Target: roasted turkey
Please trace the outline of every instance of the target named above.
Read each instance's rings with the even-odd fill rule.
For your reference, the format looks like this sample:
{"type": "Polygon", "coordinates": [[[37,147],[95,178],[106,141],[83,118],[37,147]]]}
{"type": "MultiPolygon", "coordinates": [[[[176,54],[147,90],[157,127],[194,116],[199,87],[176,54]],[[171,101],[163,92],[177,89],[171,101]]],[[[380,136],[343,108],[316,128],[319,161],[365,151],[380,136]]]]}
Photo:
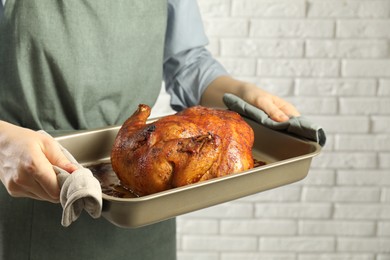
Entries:
{"type": "Polygon", "coordinates": [[[149,106],[141,104],[131,117],[127,119],[119,131],[114,143],[111,155],[112,166],[122,185],[138,195],[142,196],[193,183],[247,170],[253,167],[252,149],[254,138],[253,130],[237,113],[227,110],[206,108],[201,106],[191,107],[173,115],[163,117],[156,121],[147,124],[146,121],[150,115],[151,110],[149,106]]]}

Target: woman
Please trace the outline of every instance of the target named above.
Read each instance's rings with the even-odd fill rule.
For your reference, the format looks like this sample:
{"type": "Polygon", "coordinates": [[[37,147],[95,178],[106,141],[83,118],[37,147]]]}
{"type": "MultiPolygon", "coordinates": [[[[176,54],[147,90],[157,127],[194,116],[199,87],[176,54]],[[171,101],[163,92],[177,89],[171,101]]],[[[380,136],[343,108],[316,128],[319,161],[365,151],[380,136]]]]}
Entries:
{"type": "Polygon", "coordinates": [[[67,229],[60,226],[62,208],[58,205],[59,188],[52,164],[71,172],[76,168],[63,155],[52,138],[36,133],[41,128],[54,135],[61,132],[120,124],[133,112],[139,103],[153,105],[159,93],[162,77],[165,81],[168,93],[172,96],[171,106],[177,110],[197,104],[208,106],[222,106],[222,94],[230,92],[261,108],[277,121],[286,121],[289,115],[298,115],[296,109],[286,102],[250,84],[232,79],[204,47],[207,43],[196,2],[191,0],[119,0],[51,1],[7,0],[0,26],[0,175],[3,184],[0,188],[0,259],[8,259],[175,259],[175,219],[142,228],[131,230],[117,228],[103,219],[93,220],[88,216],[82,216],[67,229]]]}

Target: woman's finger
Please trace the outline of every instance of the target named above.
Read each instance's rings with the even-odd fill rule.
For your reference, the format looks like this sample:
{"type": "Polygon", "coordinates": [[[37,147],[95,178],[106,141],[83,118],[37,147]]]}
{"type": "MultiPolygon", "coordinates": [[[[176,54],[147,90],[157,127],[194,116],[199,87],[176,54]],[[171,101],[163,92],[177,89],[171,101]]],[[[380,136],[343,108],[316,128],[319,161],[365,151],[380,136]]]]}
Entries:
{"type": "Polygon", "coordinates": [[[61,149],[60,145],[55,140],[55,139],[50,136],[46,135],[44,135],[42,141],[42,150],[48,160],[51,164],[59,167],[70,173],[71,173],[76,170],[77,170],[77,166],[70,161],[65,155],[61,149]]]}

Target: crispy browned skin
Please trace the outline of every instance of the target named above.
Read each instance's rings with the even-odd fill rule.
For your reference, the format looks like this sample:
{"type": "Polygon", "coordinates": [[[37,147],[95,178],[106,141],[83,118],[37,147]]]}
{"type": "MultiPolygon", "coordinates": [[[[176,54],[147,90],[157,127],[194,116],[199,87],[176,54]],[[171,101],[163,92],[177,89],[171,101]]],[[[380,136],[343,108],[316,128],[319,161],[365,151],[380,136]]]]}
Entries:
{"type": "Polygon", "coordinates": [[[112,150],[111,159],[112,165],[115,172],[123,185],[138,195],[142,196],[189,184],[246,170],[253,167],[252,147],[254,139],[253,130],[237,113],[225,110],[212,109],[199,106],[186,109],[174,115],[164,117],[150,124],[145,124],[151,110],[149,106],[141,104],[136,112],[124,123],[117,136],[112,150]]]}

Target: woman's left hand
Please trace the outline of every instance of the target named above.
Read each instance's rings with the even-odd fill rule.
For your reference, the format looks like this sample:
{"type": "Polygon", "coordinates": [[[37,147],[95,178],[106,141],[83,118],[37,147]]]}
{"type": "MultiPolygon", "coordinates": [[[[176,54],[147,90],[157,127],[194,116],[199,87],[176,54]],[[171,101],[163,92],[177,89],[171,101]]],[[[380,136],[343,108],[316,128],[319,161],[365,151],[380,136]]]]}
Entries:
{"type": "Polygon", "coordinates": [[[264,90],[253,84],[237,80],[228,76],[221,76],[214,80],[203,93],[201,101],[201,105],[215,107],[220,107],[224,106],[222,98],[225,93],[231,93],[239,97],[250,104],[259,108],[269,115],[269,117],[275,121],[280,122],[286,121],[292,116],[299,116],[300,114],[296,108],[290,103],[283,99],[264,90]]]}
{"type": "Polygon", "coordinates": [[[247,102],[259,108],[269,115],[269,117],[275,121],[280,122],[286,121],[292,116],[299,116],[300,114],[296,108],[290,103],[283,99],[257,87],[257,86],[249,84],[249,85],[242,89],[242,93],[241,93],[240,97],[247,102]]]}

